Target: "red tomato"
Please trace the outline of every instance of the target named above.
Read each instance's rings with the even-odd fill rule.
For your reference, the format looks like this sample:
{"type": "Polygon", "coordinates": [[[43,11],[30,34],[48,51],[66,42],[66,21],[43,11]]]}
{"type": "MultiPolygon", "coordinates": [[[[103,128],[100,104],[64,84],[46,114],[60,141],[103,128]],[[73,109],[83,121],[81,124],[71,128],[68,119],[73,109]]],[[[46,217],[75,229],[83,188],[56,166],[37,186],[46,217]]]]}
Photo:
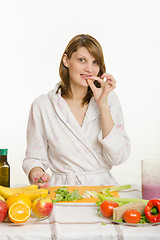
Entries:
{"type": "Polygon", "coordinates": [[[119,207],[119,204],[113,201],[103,201],[100,206],[100,209],[103,216],[107,217],[111,217],[113,214],[113,208],[118,207],[119,207]]]}
{"type": "Polygon", "coordinates": [[[127,209],[123,215],[123,218],[125,222],[130,223],[134,223],[134,224],[139,222],[141,218],[141,215],[139,211],[132,209],[128,209],[128,211],[127,209]]]}

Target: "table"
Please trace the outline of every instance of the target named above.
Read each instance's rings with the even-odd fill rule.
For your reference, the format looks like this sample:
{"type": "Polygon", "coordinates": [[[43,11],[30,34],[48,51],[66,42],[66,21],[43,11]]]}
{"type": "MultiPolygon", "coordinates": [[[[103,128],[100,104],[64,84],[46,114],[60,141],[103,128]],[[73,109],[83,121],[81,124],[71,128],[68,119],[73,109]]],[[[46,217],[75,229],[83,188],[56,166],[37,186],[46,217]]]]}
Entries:
{"type": "MultiPolygon", "coordinates": [[[[105,239],[109,240],[113,239],[118,240],[154,240],[160,239],[160,225],[156,226],[144,227],[123,226],[118,224],[114,224],[104,218],[104,219],[97,214],[97,210],[96,206],[92,203],[55,203],[53,212],[49,218],[43,221],[32,224],[27,224],[16,226],[10,224],[4,223],[0,223],[0,240],[21,240],[19,239],[27,240],[84,240],[101,240],[105,239]],[[107,225],[103,225],[104,221],[107,225]]],[[[125,191],[120,193],[120,197],[130,197],[141,198],[141,192],[132,188],[131,191],[125,191]]]]}

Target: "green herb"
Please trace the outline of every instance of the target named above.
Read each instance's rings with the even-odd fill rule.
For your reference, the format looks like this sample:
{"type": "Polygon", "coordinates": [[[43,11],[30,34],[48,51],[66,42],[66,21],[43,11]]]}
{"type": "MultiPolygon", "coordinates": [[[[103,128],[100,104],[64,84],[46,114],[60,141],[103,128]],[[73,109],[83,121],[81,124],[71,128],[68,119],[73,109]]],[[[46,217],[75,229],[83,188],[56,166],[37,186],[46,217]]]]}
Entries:
{"type": "Polygon", "coordinates": [[[114,222],[125,222],[121,219],[117,220],[114,220],[114,222]]]}
{"type": "Polygon", "coordinates": [[[143,224],[148,223],[150,223],[145,215],[143,215],[142,214],[141,219],[139,223],[143,224]]]}
{"type": "Polygon", "coordinates": [[[80,195],[78,190],[73,190],[73,192],[69,192],[67,188],[68,187],[62,187],[58,189],[56,189],[58,190],[54,192],[56,192],[56,196],[54,200],[52,200],[54,204],[55,203],[61,201],[75,201],[83,198],[82,197],[81,195],[80,195]]]}

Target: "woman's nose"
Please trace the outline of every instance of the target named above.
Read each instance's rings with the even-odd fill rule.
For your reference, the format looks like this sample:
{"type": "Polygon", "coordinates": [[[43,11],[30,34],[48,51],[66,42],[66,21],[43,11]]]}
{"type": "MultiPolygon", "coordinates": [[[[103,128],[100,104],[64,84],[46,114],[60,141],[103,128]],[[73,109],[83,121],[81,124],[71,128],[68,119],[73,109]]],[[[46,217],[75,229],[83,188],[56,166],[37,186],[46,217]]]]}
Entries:
{"type": "Polygon", "coordinates": [[[93,68],[92,64],[88,63],[87,63],[85,67],[85,71],[89,73],[92,73],[93,69],[93,68]]]}

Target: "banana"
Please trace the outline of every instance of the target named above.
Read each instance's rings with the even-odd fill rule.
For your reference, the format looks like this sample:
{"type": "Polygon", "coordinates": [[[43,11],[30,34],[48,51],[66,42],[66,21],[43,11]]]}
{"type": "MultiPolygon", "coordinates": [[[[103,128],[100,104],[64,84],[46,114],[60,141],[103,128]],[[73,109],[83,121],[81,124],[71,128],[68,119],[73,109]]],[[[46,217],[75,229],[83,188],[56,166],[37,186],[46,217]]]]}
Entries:
{"type": "Polygon", "coordinates": [[[0,186],[0,194],[5,200],[9,198],[8,197],[16,193],[20,193],[26,191],[26,192],[29,191],[38,190],[38,185],[27,185],[29,186],[14,188],[12,188],[0,186]]]}
{"type": "Polygon", "coordinates": [[[35,190],[38,189],[38,185],[33,185],[35,184],[31,185],[28,185],[20,188],[25,191],[31,190],[35,190]]]}
{"type": "Polygon", "coordinates": [[[50,190],[44,189],[34,189],[36,190],[23,191],[23,193],[29,196],[31,200],[32,201],[33,201],[37,198],[43,198],[47,197],[50,192],[48,191],[50,190]]]}
{"type": "Polygon", "coordinates": [[[2,196],[1,197],[0,195],[0,200],[6,201],[5,200],[2,196]]]}

